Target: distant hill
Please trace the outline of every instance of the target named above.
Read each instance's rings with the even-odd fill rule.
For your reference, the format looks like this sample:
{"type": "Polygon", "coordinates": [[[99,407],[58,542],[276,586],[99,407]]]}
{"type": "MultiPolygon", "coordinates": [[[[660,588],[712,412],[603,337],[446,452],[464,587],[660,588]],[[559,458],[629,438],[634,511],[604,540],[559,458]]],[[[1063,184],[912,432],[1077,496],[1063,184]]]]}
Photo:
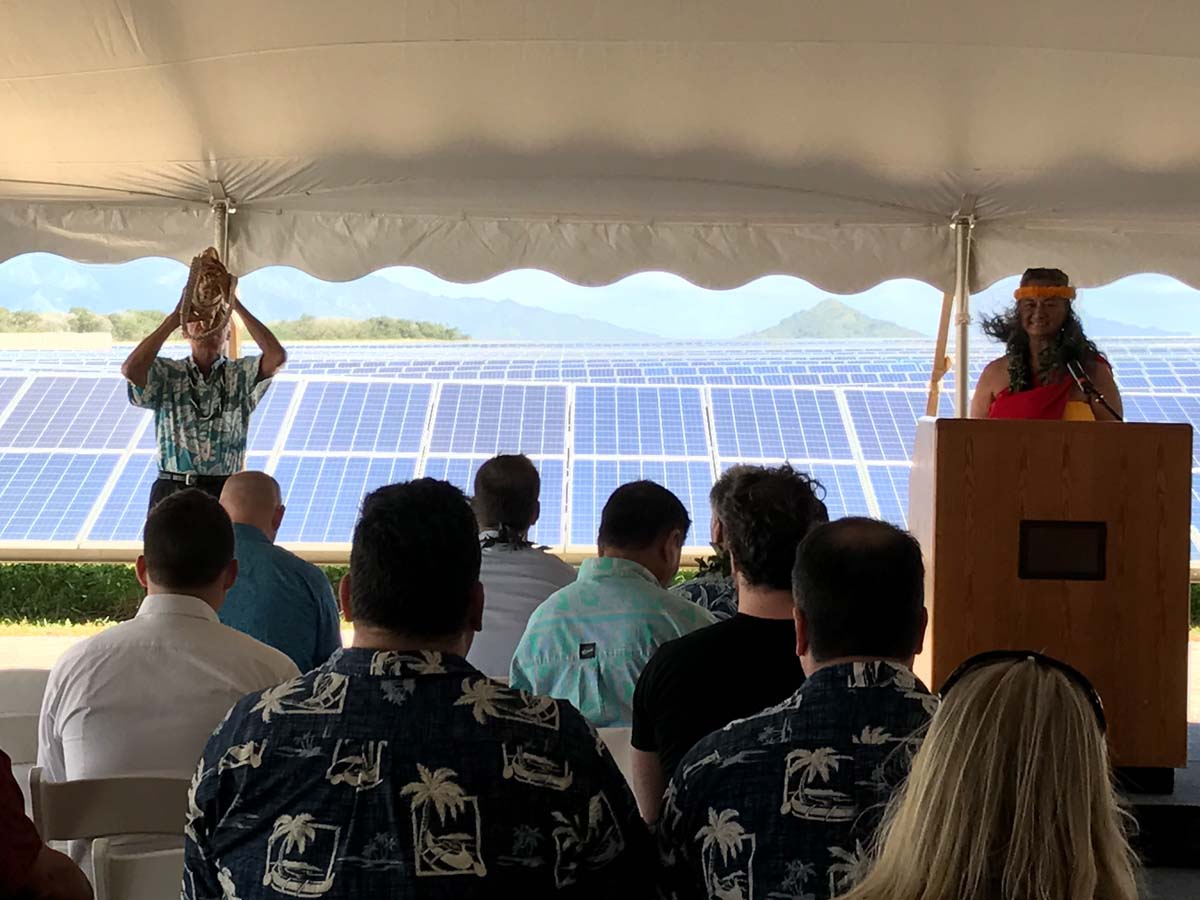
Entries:
{"type": "MultiPolygon", "coordinates": [[[[434,323],[454,328],[473,339],[544,341],[641,341],[660,337],[581,316],[554,312],[508,300],[441,297],[408,288],[376,274],[351,283],[322,282],[294,269],[276,268],[250,274],[240,280],[239,294],[251,312],[264,321],[294,320],[300,313],[326,319],[349,318],[363,320],[381,316],[434,323]]],[[[78,307],[103,315],[125,310],[168,309],[177,301],[188,271],[182,265],[165,259],[144,259],[122,266],[80,266],[60,258],[39,254],[35,264],[32,258],[13,260],[0,269],[0,307],[44,313],[64,313],[78,307]]]]}
{"type": "Polygon", "coordinates": [[[806,310],[793,314],[772,327],[744,335],[743,339],[787,339],[810,338],[841,339],[868,338],[921,338],[927,336],[891,322],[868,316],[833,298],[829,298],[806,310]]]}

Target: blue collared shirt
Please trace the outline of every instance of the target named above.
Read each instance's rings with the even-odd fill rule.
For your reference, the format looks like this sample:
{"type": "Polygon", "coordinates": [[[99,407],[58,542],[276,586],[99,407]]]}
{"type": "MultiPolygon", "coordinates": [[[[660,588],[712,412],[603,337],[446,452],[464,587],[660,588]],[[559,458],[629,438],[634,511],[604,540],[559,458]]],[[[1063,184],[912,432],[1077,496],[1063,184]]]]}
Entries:
{"type": "Polygon", "coordinates": [[[154,411],[160,469],[170,472],[220,476],[233,474],[243,470],[250,417],[271,383],[269,378],[260,378],[261,355],[232,360],[220,355],[206,377],[189,356],[184,359],[157,357],[150,366],[145,388],[128,383],[128,397],[131,405],[154,411]]]}
{"type": "Polygon", "coordinates": [[[337,605],[330,582],[318,568],[270,541],[262,531],[251,525],[234,523],[235,550],[239,565],[238,577],[218,615],[221,622],[283,652],[293,660],[301,672],[306,672],[324,663],[341,645],[340,623],[337,605]]]}
{"type": "Polygon", "coordinates": [[[532,615],[512,662],[509,681],[514,687],[571,701],[596,727],[629,727],[632,723],[632,700],[639,675],[659,645],[717,621],[712,613],[662,587],[652,573],[636,562],[619,558],[589,558],[581,564],[576,582],[552,594],[532,615]]]}
{"type": "Polygon", "coordinates": [[[457,900],[562,897],[649,900],[656,890],[653,844],[627,784],[604,744],[577,711],[562,702],[522,693],[485,678],[462,658],[431,651],[415,653],[348,648],[317,670],[241,700],[208,742],[195,774],[188,802],[183,887],[184,900],[276,898],[457,900]]]}
{"type": "Polygon", "coordinates": [[[889,798],[904,778],[937,702],[909,669],[885,660],[831,665],[817,670],[787,701],[749,718],[736,721],[700,740],[682,760],[667,790],[658,827],[668,897],[678,900],[731,897],[828,899],[847,891],[867,870],[872,837],[889,798]]]}

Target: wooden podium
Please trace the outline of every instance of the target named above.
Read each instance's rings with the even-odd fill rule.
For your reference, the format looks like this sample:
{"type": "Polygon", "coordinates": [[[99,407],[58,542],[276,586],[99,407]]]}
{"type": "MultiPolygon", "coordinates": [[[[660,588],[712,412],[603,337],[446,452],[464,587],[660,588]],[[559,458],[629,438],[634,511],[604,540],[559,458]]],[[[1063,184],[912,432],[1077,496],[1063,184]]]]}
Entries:
{"type": "Polygon", "coordinates": [[[1070,663],[1090,677],[1104,701],[1114,764],[1124,767],[1166,768],[1187,766],[1187,659],[1192,437],[1189,425],[925,419],[919,421],[910,486],[909,523],[925,552],[930,626],[916,672],[934,690],[962,660],[978,652],[995,648],[1040,650],[1070,663]]]}

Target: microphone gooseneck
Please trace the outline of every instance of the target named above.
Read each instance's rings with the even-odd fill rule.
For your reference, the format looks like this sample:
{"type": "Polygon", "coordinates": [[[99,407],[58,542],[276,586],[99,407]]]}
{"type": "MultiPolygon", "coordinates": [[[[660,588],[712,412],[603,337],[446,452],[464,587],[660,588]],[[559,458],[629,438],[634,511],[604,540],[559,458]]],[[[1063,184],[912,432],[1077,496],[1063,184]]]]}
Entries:
{"type": "Polygon", "coordinates": [[[1066,363],[1067,370],[1079,389],[1090,402],[1098,402],[1116,421],[1123,422],[1123,417],[1111,406],[1103,395],[1096,387],[1078,360],[1071,360],[1066,363]]]}

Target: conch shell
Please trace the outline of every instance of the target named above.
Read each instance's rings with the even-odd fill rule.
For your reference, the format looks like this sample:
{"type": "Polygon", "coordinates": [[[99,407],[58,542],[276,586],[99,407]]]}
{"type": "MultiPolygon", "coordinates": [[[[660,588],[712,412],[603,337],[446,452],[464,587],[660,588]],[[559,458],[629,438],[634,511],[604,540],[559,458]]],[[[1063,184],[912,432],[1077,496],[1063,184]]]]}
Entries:
{"type": "Polygon", "coordinates": [[[180,309],[180,319],[184,332],[189,338],[201,340],[223,331],[230,320],[233,311],[234,295],[237,279],[223,265],[215,248],[211,247],[192,259],[188,279],[183,291],[180,309]],[[199,332],[189,332],[188,325],[195,322],[201,323],[203,330],[199,332]]]}

